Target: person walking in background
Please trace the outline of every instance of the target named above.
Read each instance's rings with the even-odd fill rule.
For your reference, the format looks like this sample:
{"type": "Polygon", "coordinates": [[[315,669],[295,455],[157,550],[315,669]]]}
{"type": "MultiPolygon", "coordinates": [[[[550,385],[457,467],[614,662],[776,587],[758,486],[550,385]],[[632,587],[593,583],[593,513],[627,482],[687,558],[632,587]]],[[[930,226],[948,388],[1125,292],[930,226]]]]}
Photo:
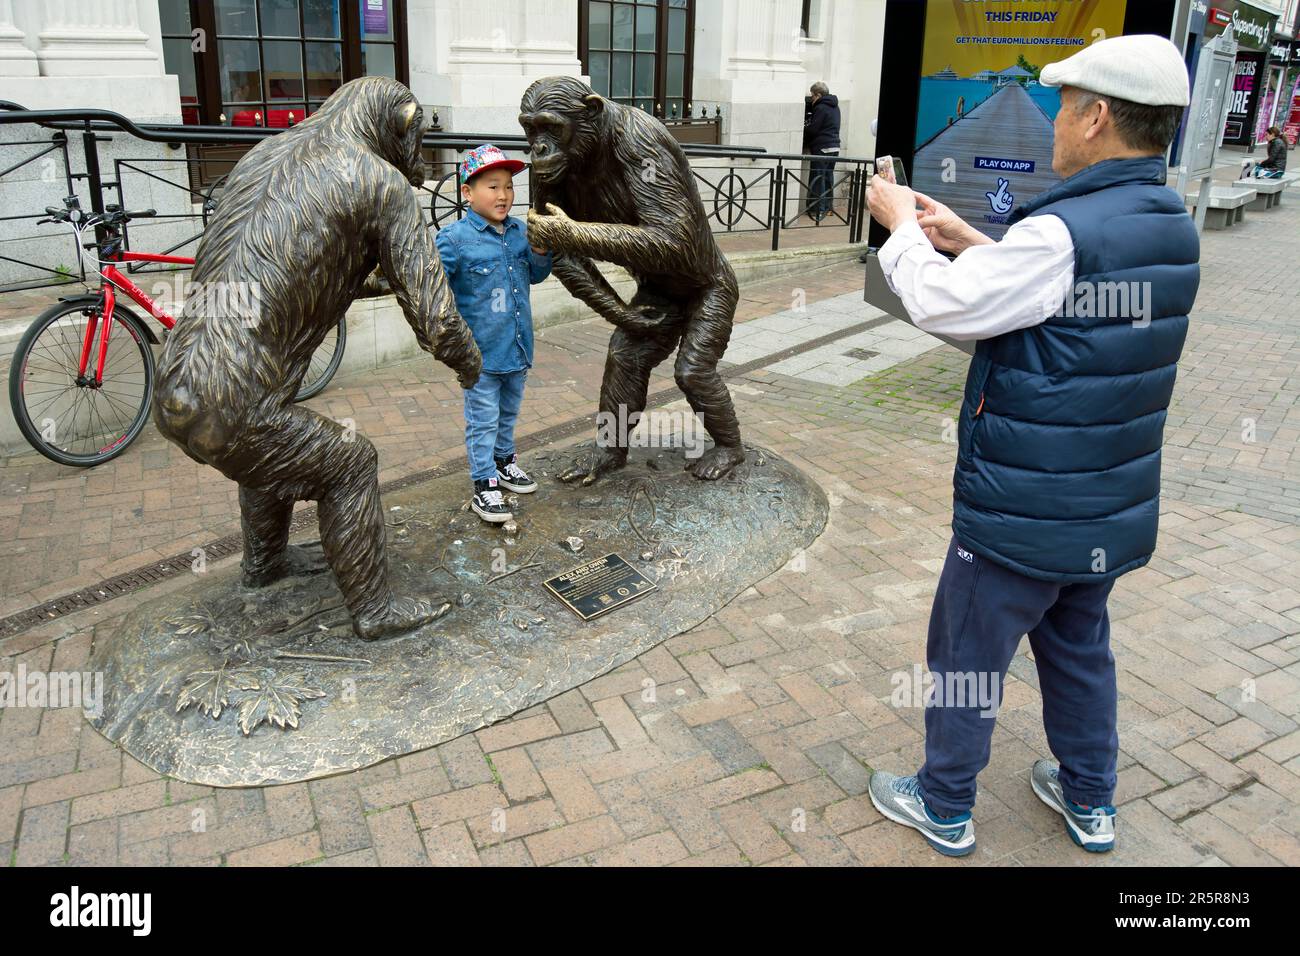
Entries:
{"type": "MultiPolygon", "coordinates": [[[[841,116],[837,97],[830,93],[826,83],[818,81],[810,89],[810,104],[806,116],[802,145],[802,154],[816,156],[834,156],[839,154],[841,116]]],[[[814,159],[810,163],[809,200],[809,216],[819,223],[832,210],[835,161],[814,159]]]]}

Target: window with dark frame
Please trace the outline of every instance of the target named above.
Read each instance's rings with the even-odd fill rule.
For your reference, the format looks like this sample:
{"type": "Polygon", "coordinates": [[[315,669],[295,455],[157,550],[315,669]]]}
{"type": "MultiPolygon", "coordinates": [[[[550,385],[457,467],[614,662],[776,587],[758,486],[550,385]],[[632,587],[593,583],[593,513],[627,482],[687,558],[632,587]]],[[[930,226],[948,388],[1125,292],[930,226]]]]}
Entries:
{"type": "Polygon", "coordinates": [[[579,53],[584,72],[590,76],[592,88],[603,97],[667,118],[687,116],[691,103],[694,0],[579,0],[579,53]]]}
{"type": "Polygon", "coordinates": [[[315,111],[343,82],[364,75],[386,75],[407,83],[406,0],[164,0],[159,4],[166,71],[179,76],[183,123],[192,124],[286,127],[315,111]]]}
{"type": "Polygon", "coordinates": [[[802,37],[820,39],[822,30],[821,19],[821,0],[802,0],[802,4],[800,28],[802,37]]]}
{"type": "Polygon", "coordinates": [[[399,50],[398,31],[405,32],[406,14],[405,3],[397,3],[390,0],[359,0],[359,23],[360,71],[358,75],[382,75],[408,82],[404,43],[399,50]]]}
{"type": "Polygon", "coordinates": [[[188,125],[198,125],[201,121],[196,55],[193,49],[194,39],[190,6],[189,2],[168,2],[164,0],[159,5],[159,9],[165,68],[166,72],[178,75],[182,122],[188,125]]]}

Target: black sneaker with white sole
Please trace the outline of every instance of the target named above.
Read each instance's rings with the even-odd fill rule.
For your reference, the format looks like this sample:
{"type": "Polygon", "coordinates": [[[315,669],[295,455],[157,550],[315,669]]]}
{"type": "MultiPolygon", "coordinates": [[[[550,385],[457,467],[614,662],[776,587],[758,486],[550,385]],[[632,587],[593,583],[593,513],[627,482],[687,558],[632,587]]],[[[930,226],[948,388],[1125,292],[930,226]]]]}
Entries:
{"type": "Polygon", "coordinates": [[[497,478],[475,480],[474,484],[475,490],[471,503],[472,510],[485,521],[492,523],[503,523],[510,520],[514,516],[506,505],[497,478]]]}
{"type": "Polygon", "coordinates": [[[511,491],[521,494],[527,494],[536,491],[537,484],[517,463],[517,454],[513,454],[508,458],[496,459],[497,475],[497,480],[501,486],[511,491]]]}

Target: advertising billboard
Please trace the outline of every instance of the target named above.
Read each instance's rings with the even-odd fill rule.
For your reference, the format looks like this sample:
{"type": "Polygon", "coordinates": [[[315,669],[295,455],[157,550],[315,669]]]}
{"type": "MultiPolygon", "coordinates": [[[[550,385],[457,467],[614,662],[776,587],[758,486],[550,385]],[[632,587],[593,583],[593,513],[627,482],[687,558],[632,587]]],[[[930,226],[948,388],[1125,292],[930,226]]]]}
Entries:
{"type": "Polygon", "coordinates": [[[1258,108],[1259,81],[1264,70],[1264,53],[1250,51],[1238,52],[1235,70],[1233,96],[1225,127],[1225,142],[1237,145],[1248,145],[1251,141],[1250,123],[1258,108]]]}
{"type": "Polygon", "coordinates": [[[1126,0],[1044,0],[1032,4],[1014,0],[927,0],[912,176],[913,187],[949,205],[961,217],[994,238],[1001,238],[1015,209],[1060,180],[1051,168],[1054,118],[1060,107],[1059,90],[1039,85],[1039,74],[1045,65],[1067,58],[1094,41],[1124,34],[1126,0]]]}

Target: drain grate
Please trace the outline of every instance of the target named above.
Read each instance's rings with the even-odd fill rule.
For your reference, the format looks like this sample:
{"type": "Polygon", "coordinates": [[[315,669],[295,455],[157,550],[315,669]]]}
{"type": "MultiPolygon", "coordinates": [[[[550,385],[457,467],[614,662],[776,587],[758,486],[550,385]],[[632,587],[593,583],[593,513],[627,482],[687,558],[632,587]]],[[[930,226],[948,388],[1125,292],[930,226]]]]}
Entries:
{"type": "MultiPolygon", "coordinates": [[[[184,573],[190,572],[195,558],[191,550],[110,578],[97,584],[59,597],[0,619],[0,640],[43,623],[99,605],[184,573]]],[[[877,327],[895,319],[886,315],[808,341],[746,363],[720,368],[723,379],[737,378],[764,367],[877,327]]],[[[519,438],[517,442],[520,451],[526,451],[588,431],[594,427],[595,413],[589,416],[580,416],[519,438]]],[[[466,470],[468,460],[463,455],[447,460],[432,468],[418,471],[382,484],[380,493],[387,493],[466,470]]],[[[206,561],[218,560],[242,551],[242,535],[230,534],[201,546],[206,561]]],[[[290,535],[317,527],[317,511],[315,505],[295,512],[290,535]]],[[[674,386],[653,393],[647,397],[647,409],[656,408],[683,397],[679,389],[674,386]]]]}

